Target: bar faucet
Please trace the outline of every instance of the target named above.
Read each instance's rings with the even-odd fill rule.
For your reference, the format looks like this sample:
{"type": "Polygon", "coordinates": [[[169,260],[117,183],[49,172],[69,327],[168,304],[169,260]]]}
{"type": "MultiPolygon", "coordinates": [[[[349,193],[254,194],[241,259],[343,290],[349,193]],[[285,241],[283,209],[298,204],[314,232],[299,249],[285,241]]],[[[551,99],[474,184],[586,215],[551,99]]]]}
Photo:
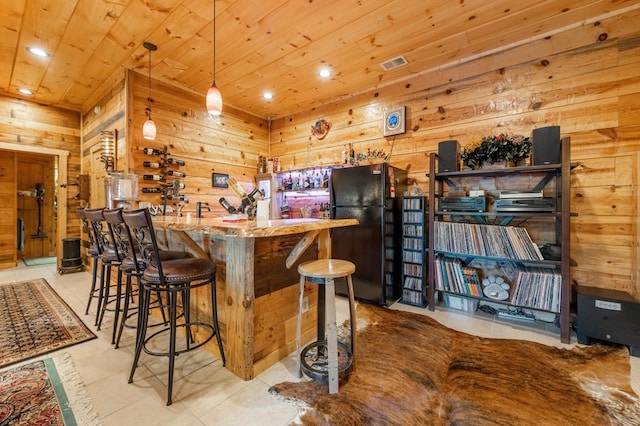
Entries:
{"type": "Polygon", "coordinates": [[[209,208],[208,202],[197,202],[196,205],[196,218],[201,218],[201,214],[203,206],[208,210],[206,211],[211,211],[210,206],[209,208]]]}

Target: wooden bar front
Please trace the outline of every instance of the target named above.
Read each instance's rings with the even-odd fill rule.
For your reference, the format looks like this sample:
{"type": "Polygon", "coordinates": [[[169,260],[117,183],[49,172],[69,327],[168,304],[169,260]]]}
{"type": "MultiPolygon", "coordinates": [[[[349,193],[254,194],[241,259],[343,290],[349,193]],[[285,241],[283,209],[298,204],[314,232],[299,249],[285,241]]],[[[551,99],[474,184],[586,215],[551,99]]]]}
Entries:
{"type": "MultiPolygon", "coordinates": [[[[244,380],[250,380],[295,350],[298,281],[297,264],[308,260],[330,257],[330,228],[357,225],[356,219],[325,220],[321,219],[296,219],[263,221],[224,222],[221,218],[206,218],[198,219],[166,216],[153,218],[156,231],[169,249],[183,248],[198,257],[208,257],[215,261],[217,266],[217,303],[222,336],[228,369],[244,380]],[[318,230],[317,243],[302,253],[290,268],[286,267],[287,257],[306,234],[318,230]]],[[[309,286],[304,289],[309,308],[303,316],[303,340],[309,340],[315,336],[317,313],[317,286],[309,286]]],[[[192,302],[196,307],[196,311],[208,312],[210,308],[205,294],[196,293],[192,302]]],[[[210,343],[205,347],[213,353],[219,356],[216,343],[210,343]]]]}

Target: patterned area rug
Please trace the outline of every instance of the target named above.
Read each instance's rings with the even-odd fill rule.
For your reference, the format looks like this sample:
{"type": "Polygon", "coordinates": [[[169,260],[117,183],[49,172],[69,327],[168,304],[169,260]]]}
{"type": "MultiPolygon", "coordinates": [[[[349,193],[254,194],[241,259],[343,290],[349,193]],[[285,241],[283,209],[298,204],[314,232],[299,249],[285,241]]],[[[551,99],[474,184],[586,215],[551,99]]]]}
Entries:
{"type": "Polygon", "coordinates": [[[82,342],[96,338],[74,312],[50,286],[43,278],[33,280],[11,283],[0,284],[0,367],[6,366],[82,342]]]}
{"type": "Polygon", "coordinates": [[[341,381],[338,394],[329,395],[327,384],[308,381],[279,383],[270,389],[271,393],[299,407],[303,413],[299,424],[312,425],[517,425],[640,425],[640,400],[631,388],[629,354],[625,347],[598,345],[567,350],[522,340],[482,338],[453,330],[426,316],[360,304],[357,308],[358,325],[357,354],[354,370],[349,377],[341,381]]]}
{"type": "Polygon", "coordinates": [[[61,354],[51,358],[29,362],[20,366],[11,368],[0,372],[0,425],[96,426],[101,424],[97,416],[93,411],[89,400],[81,383],[78,375],[68,354],[61,354]]]}

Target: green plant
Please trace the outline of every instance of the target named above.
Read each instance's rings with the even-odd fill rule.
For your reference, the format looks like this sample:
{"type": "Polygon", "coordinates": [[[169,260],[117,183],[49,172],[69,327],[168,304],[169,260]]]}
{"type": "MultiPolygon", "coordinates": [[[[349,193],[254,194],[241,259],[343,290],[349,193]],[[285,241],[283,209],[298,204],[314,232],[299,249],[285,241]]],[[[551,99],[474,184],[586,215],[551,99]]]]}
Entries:
{"type": "Polygon", "coordinates": [[[499,135],[483,137],[479,143],[475,143],[463,148],[460,157],[464,165],[471,168],[476,168],[487,162],[492,164],[503,161],[517,162],[528,157],[531,151],[531,143],[528,137],[520,135],[513,135],[499,134],[499,135]]]}

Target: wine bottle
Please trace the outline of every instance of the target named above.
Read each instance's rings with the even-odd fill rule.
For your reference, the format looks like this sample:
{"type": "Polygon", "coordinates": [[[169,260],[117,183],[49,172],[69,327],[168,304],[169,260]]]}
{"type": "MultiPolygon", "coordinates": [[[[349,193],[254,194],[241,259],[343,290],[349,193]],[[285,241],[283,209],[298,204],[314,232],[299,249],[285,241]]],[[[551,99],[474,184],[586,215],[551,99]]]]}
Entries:
{"type": "MultiPolygon", "coordinates": [[[[184,194],[174,195],[176,194],[167,194],[166,197],[169,200],[174,200],[183,201],[188,200],[188,195],[184,194]]],[[[165,195],[163,194],[160,196],[162,200],[163,199],[165,198],[165,195]]]]}
{"type": "Polygon", "coordinates": [[[147,161],[143,162],[143,164],[144,167],[156,168],[160,168],[162,167],[161,163],[157,162],[151,162],[147,161]]]}
{"type": "Polygon", "coordinates": [[[144,148],[144,153],[148,155],[165,155],[165,152],[162,150],[160,150],[152,148],[144,148]]]}
{"type": "Polygon", "coordinates": [[[142,190],[143,193],[163,193],[163,189],[161,188],[147,187],[143,187],[142,190]]]}
{"type": "Polygon", "coordinates": [[[165,180],[165,177],[161,175],[153,174],[149,175],[145,174],[144,176],[143,174],[143,180],[163,181],[165,180]]]}
{"type": "Polygon", "coordinates": [[[173,181],[172,185],[171,186],[175,189],[183,189],[185,188],[185,184],[177,181],[173,181]]]}
{"type": "Polygon", "coordinates": [[[178,171],[170,170],[166,173],[168,173],[168,175],[176,177],[186,177],[186,173],[178,171]]]}
{"type": "Polygon", "coordinates": [[[235,214],[237,213],[237,209],[227,200],[223,197],[222,196],[219,200],[219,202],[223,207],[229,214],[235,214]]]}
{"type": "Polygon", "coordinates": [[[234,178],[230,176],[227,178],[227,182],[229,185],[240,198],[244,198],[247,196],[245,191],[235,178],[234,178]]]}
{"type": "Polygon", "coordinates": [[[175,158],[170,158],[167,160],[169,164],[174,164],[180,166],[185,166],[186,163],[182,160],[174,159],[175,158]]]}

